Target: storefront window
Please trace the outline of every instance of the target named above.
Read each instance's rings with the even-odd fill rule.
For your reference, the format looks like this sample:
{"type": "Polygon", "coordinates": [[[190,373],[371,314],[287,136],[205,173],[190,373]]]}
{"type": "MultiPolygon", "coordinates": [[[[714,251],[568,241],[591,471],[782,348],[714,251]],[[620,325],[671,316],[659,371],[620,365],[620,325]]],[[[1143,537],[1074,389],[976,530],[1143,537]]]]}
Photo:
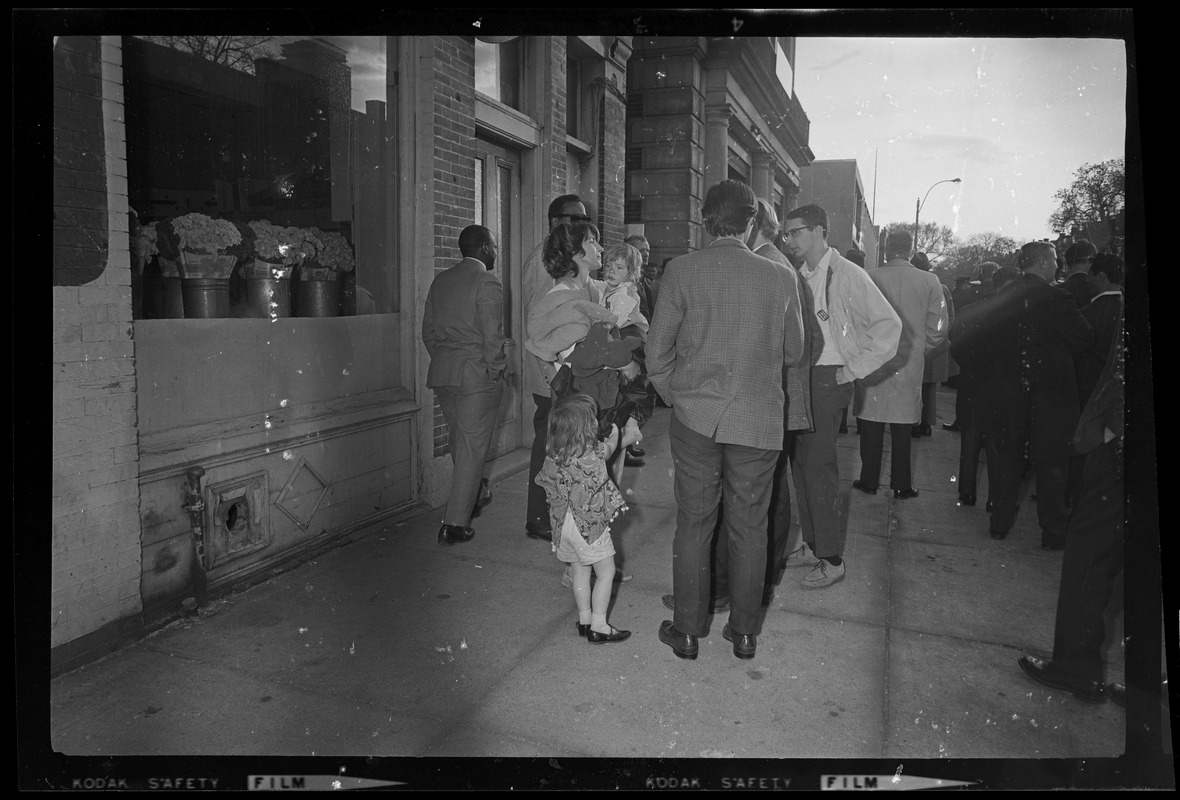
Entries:
{"type": "Polygon", "coordinates": [[[250,293],[254,262],[265,259],[291,268],[287,290],[290,305],[277,310],[278,316],[334,316],[395,312],[399,303],[394,241],[389,221],[395,214],[391,175],[396,171],[394,82],[385,37],[329,37],[188,36],[182,37],[127,37],[123,43],[129,201],[141,228],[153,227],[158,253],[133,234],[133,261],[138,261],[141,298],[135,309],[138,318],[177,317],[170,260],[163,240],[173,220],[194,213],[233,223],[247,238],[232,254],[238,257],[229,284],[228,317],[272,316],[274,296],[260,307],[250,293]],[[250,247],[251,231],[279,231],[285,257],[268,257],[250,247]],[[305,299],[301,284],[326,275],[338,284],[325,298],[305,299]]]}

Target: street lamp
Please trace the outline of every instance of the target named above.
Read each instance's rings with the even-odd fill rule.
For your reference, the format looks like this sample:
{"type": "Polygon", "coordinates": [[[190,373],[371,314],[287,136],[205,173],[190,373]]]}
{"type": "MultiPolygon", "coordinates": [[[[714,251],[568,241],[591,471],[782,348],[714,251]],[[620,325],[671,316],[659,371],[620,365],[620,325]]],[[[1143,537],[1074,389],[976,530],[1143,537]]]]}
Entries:
{"type": "Polygon", "coordinates": [[[920,201],[916,201],[915,224],[915,229],[913,241],[913,250],[911,256],[916,253],[919,225],[919,217],[921,209],[924,205],[926,198],[928,198],[930,191],[936,186],[940,184],[949,182],[958,184],[962,181],[959,177],[954,179],[947,179],[937,182],[930,187],[925,196],[920,201]]]}

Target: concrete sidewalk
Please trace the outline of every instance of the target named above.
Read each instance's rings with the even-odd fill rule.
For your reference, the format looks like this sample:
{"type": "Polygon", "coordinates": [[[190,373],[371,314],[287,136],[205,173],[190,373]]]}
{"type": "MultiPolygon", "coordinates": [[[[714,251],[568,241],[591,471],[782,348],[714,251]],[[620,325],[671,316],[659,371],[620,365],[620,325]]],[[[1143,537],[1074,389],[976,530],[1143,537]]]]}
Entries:
{"type": "MultiPolygon", "coordinates": [[[[51,681],[52,748],[72,755],[232,755],[943,759],[1112,757],[1124,753],[1125,711],[1112,703],[1094,706],[1035,684],[1016,665],[1021,653],[1050,655],[1061,554],[1041,551],[1033,507],[1026,501],[1014,532],[1002,543],[988,537],[984,477],[975,509],[956,505],[957,435],[936,427],[933,437],[914,440],[916,500],[896,501],[885,490],[873,498],[849,489],[860,465],[856,433],[840,436],[841,481],[848,514],[847,579],[825,590],[805,591],[797,584],[806,570],[788,570],[767,613],[754,660],[737,660],[720,632],[726,617],[716,618],[695,662],[679,660],[656,638],[660,621],[672,617],[660,600],[671,588],[671,547],[675,519],[667,429],[671,411],[660,407],[645,430],[646,466],[625,470],[624,490],[631,506],[615,536],[634,580],[618,587],[609,621],[634,633],[624,644],[590,646],[575,634],[576,612],[571,593],[560,585],[562,568],[545,543],[524,537],[526,471],[502,476],[469,544],[438,546],[439,510],[365,532],[309,561],[209,606],[101,660],[51,681]]],[[[1107,681],[1123,681],[1121,603],[1110,612],[1107,681]]],[[[940,409],[953,410],[953,393],[940,391],[940,409]]]]}

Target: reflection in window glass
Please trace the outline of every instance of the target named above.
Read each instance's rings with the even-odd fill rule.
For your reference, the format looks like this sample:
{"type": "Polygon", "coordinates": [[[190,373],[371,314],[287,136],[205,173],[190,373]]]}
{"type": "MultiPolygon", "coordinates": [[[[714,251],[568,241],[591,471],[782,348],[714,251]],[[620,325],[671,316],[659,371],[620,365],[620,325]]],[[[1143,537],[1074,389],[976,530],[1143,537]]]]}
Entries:
{"type": "MultiPolygon", "coordinates": [[[[397,281],[393,260],[389,182],[395,162],[392,82],[385,37],[172,36],[124,38],[124,70],[129,202],[144,227],[154,224],[157,240],[165,239],[171,220],[195,212],[234,223],[241,231],[258,231],[263,220],[284,233],[271,260],[290,267],[289,308],[279,309],[282,316],[345,315],[394,312],[398,308],[397,281]],[[328,268],[337,282],[338,302],[301,306],[298,282],[315,267],[328,268]],[[335,241],[336,247],[317,247],[308,241],[335,241]],[[284,246],[301,239],[303,247],[284,246]]],[[[158,240],[159,255],[145,258],[142,283],[144,318],[176,316],[168,307],[167,243],[158,240]]],[[[249,266],[264,255],[257,247],[242,246],[230,284],[230,316],[268,316],[249,301],[249,266]]]]}
{"type": "Polygon", "coordinates": [[[475,70],[476,90],[510,107],[523,110],[521,102],[521,82],[522,60],[524,41],[523,37],[517,37],[507,42],[496,44],[475,40],[475,70]]]}

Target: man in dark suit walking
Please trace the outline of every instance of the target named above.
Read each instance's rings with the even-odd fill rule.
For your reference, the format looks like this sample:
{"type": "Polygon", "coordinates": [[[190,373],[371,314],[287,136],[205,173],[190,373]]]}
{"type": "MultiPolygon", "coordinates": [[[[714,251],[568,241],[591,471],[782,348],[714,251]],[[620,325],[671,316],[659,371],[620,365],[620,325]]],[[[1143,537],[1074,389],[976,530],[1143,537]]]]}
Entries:
{"type": "Polygon", "coordinates": [[[1091,346],[1094,334],[1069,293],[1049,285],[1057,267],[1054,248],[1049,242],[1029,242],[1020,250],[1020,276],[998,291],[980,342],[995,365],[995,403],[981,422],[984,435],[994,435],[998,454],[997,481],[990,524],[992,538],[1004,539],[1015,522],[1019,490],[1027,457],[1035,463],[1038,519],[1042,529],[1042,549],[1057,550],[1065,548],[1068,460],[1072,452],[1070,443],[1079,415],[1078,391],[1073,357],[1091,346]]]}
{"type": "Polygon", "coordinates": [[[450,450],[454,466],[448,503],[438,538],[439,544],[453,544],[468,541],[475,535],[469,521],[492,499],[482,475],[495,428],[504,385],[502,380],[507,364],[503,326],[503,292],[500,280],[492,271],[498,251],[497,243],[489,228],[473,224],[462,231],[457,242],[464,259],[436,276],[429,290],[422,321],[422,339],[431,357],[426,386],[433,389],[449,428],[450,450]]]}
{"type": "Polygon", "coordinates": [[[670,441],[675,468],[674,488],[678,510],[673,549],[674,619],[662,622],[658,637],[681,658],[696,659],[699,637],[708,631],[711,553],[720,503],[723,497],[729,561],[730,618],[722,633],[740,659],[755,656],[767,556],[767,522],[774,471],[784,435],[783,368],[796,365],[802,356],[802,320],[798,303],[789,303],[789,277],[780,265],[752,253],[746,244],[754,225],[756,197],[748,185],[728,179],[709,188],[702,211],[706,232],[717,238],[701,250],[673,259],[665,274],[659,309],[651,326],[647,343],[648,375],[658,392],[673,404],[670,441]]]}

